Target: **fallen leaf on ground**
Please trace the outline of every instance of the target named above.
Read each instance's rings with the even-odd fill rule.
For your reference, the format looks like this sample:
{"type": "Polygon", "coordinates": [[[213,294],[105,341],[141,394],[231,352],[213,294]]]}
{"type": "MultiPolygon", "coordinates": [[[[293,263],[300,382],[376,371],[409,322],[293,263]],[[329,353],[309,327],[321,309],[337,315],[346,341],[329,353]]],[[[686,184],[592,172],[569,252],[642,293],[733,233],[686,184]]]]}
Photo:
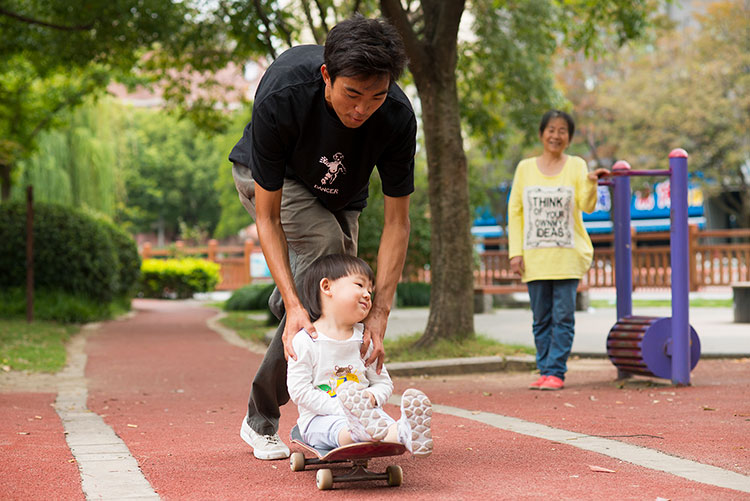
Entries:
{"type": "Polygon", "coordinates": [[[716,408],[709,407],[707,406],[703,406],[703,410],[706,411],[716,411],[716,408]]]}
{"type": "Polygon", "coordinates": [[[490,396],[493,394],[490,392],[483,392],[483,396],[490,396]]]}
{"type": "Polygon", "coordinates": [[[615,473],[615,470],[608,469],[606,468],[593,465],[588,465],[591,471],[595,472],[610,473],[615,473]]]}

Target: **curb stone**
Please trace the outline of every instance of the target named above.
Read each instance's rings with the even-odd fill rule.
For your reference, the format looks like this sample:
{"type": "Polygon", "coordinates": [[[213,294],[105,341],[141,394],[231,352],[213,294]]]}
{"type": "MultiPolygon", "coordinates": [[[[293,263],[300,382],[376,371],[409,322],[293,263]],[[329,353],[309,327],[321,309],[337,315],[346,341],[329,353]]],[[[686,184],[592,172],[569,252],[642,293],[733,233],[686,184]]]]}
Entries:
{"type": "Polygon", "coordinates": [[[536,369],[536,362],[533,356],[490,356],[488,357],[457,358],[403,362],[393,362],[387,364],[389,374],[393,376],[444,375],[465,374],[483,372],[532,371],[536,369]]]}

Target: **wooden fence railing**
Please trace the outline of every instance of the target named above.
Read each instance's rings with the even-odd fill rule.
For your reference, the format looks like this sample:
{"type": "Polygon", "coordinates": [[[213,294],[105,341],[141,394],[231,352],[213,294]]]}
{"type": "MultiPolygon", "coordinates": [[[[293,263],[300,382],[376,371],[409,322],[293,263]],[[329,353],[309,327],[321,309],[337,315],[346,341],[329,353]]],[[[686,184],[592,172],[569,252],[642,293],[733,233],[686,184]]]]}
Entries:
{"type": "MultiPolygon", "coordinates": [[[[691,292],[710,286],[726,286],[735,282],[750,281],[750,229],[720,230],[701,230],[691,225],[689,235],[690,283],[691,292]]],[[[233,290],[251,283],[250,257],[253,252],[260,252],[249,239],[241,246],[220,246],[216,240],[211,240],[206,247],[187,247],[180,240],[168,249],[153,249],[149,243],[145,243],[140,250],[142,258],[182,256],[201,257],[220,264],[222,278],[217,290],[233,290]]],[[[671,283],[669,232],[632,233],[633,289],[669,288],[671,283]]],[[[485,250],[479,253],[480,266],[475,273],[475,288],[503,285],[515,286],[520,282],[510,271],[506,238],[489,238],[481,241],[484,245],[498,250],[485,250]]],[[[591,288],[607,288],[615,286],[613,235],[591,235],[595,247],[593,262],[582,283],[591,288]]],[[[429,275],[426,271],[419,279],[429,281],[429,275]]]]}
{"type": "Polygon", "coordinates": [[[217,286],[217,290],[234,290],[252,282],[250,263],[251,255],[254,251],[254,243],[250,240],[246,240],[244,245],[230,246],[220,246],[216,240],[210,240],[207,246],[195,247],[186,247],[182,241],[175,242],[174,246],[169,248],[153,249],[150,243],[145,242],[139,251],[143,259],[164,257],[190,257],[203,258],[216,263],[220,265],[221,280],[217,286]]]}
{"type": "MultiPolygon", "coordinates": [[[[750,281],[750,229],[718,230],[701,230],[691,225],[689,235],[690,283],[691,292],[709,286],[726,286],[735,282],[750,281]]],[[[632,233],[633,289],[670,288],[671,282],[669,232],[632,233]]],[[[510,272],[506,238],[494,238],[481,241],[486,246],[495,247],[500,250],[485,250],[479,254],[480,268],[475,274],[475,283],[477,287],[511,282],[516,280],[510,272]]],[[[590,288],[615,287],[613,235],[591,235],[595,247],[592,265],[583,280],[590,288]]]]}

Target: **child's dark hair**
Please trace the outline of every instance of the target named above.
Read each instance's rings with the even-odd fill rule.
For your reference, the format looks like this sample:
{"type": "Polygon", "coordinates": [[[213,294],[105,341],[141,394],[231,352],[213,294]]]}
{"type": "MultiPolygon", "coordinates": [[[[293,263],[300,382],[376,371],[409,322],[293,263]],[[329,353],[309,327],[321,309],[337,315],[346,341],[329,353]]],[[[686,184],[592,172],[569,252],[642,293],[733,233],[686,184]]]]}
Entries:
{"type": "Polygon", "coordinates": [[[567,124],[569,136],[569,140],[573,141],[572,140],[575,130],[575,123],[571,115],[563,111],[559,110],[550,110],[545,113],[542,118],[540,124],[539,131],[540,137],[543,133],[543,132],[551,120],[555,118],[560,118],[564,119],[567,124]]]}
{"type": "Polygon", "coordinates": [[[309,267],[305,273],[302,286],[301,299],[307,311],[311,321],[319,319],[322,313],[319,285],[323,278],[327,278],[332,281],[356,273],[366,276],[373,285],[375,281],[374,274],[370,266],[363,260],[354,256],[343,254],[329,254],[316,259],[309,267]]]}
{"type": "Polygon", "coordinates": [[[359,13],[350,18],[339,23],[331,29],[327,36],[324,51],[324,61],[332,83],[339,76],[351,78],[369,78],[375,76],[388,75],[392,83],[398,80],[407,62],[405,49],[398,31],[383,18],[373,19],[365,18],[359,13]]]}

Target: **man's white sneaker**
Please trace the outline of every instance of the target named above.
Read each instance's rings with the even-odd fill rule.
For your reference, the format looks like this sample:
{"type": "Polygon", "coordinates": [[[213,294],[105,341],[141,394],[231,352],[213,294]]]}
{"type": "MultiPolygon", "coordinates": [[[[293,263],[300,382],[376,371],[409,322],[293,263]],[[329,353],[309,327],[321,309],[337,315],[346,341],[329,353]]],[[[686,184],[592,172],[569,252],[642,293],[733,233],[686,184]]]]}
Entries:
{"type": "Polygon", "coordinates": [[[290,457],[290,450],[279,437],[278,433],[271,435],[260,435],[251,428],[247,422],[247,415],[242,423],[240,434],[241,438],[249,445],[253,448],[254,456],[259,459],[264,460],[284,459],[290,457]]]}

